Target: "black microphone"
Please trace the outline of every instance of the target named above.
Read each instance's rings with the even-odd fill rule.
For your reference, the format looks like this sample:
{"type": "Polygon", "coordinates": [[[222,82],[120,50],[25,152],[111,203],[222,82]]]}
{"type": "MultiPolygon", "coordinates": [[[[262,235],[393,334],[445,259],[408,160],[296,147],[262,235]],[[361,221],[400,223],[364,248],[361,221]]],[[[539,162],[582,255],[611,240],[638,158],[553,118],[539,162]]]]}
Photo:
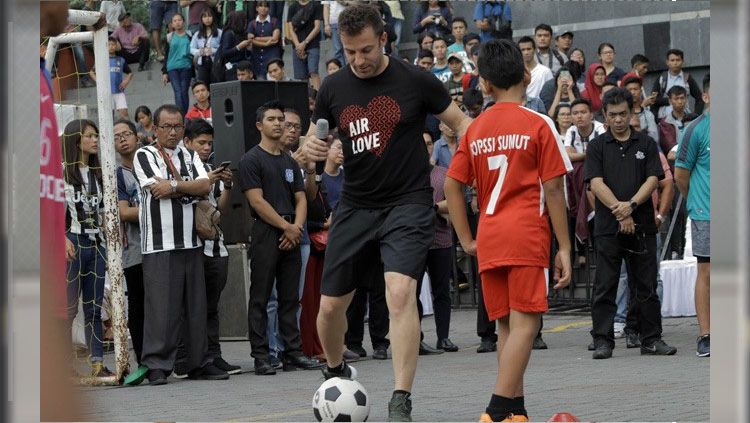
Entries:
{"type": "MultiPolygon", "coordinates": [[[[315,137],[327,143],[327,141],[329,130],[329,122],[325,119],[318,119],[316,123],[316,128],[315,137]]],[[[316,162],[316,175],[322,175],[324,171],[325,167],[325,160],[320,162],[316,162]]]]}

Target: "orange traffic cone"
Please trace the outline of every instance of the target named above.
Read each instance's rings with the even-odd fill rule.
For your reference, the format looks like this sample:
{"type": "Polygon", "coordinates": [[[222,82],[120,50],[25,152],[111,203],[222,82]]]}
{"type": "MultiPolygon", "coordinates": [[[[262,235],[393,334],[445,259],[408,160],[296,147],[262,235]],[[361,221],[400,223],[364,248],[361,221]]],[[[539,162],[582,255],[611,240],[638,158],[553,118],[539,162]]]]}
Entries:
{"type": "Polygon", "coordinates": [[[547,421],[550,422],[580,422],[580,421],[577,417],[572,414],[568,412],[559,412],[561,413],[556,413],[547,421]]]}

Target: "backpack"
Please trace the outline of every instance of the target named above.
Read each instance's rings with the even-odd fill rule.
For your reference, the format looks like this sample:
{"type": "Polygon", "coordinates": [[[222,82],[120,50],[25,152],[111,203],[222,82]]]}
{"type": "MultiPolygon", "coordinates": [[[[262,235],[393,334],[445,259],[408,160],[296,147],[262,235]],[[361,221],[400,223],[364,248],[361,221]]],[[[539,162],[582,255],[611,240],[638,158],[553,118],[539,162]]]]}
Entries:
{"type": "MultiPolygon", "coordinates": [[[[660,94],[666,96],[667,75],[668,71],[659,76],[659,80],[660,94]]],[[[690,90],[690,86],[689,81],[691,77],[689,73],[683,70],[683,76],[686,86],[687,93],[686,98],[690,98],[691,95],[690,90]]]]}
{"type": "Polygon", "coordinates": [[[677,143],[677,131],[674,125],[666,121],[666,119],[661,119],[658,124],[659,144],[663,153],[667,154],[677,143]]]}

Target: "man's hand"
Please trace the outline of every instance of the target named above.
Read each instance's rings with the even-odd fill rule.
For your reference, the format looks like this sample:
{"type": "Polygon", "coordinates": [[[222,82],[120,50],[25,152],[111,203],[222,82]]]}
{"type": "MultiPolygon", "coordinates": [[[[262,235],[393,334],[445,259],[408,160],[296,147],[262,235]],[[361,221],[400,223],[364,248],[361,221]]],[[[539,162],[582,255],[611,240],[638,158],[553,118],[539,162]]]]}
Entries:
{"type": "Polygon", "coordinates": [[[555,289],[561,289],[567,287],[569,284],[571,279],[572,269],[570,258],[570,251],[564,250],[558,250],[555,259],[555,265],[553,279],[557,283],[552,287],[555,289]]]}
{"type": "Polygon", "coordinates": [[[632,217],[627,217],[619,222],[619,230],[621,233],[628,234],[633,234],[635,231],[635,223],[632,217]]]}
{"type": "Polygon", "coordinates": [[[654,104],[656,100],[658,94],[654,92],[643,100],[641,104],[642,107],[648,107],[654,104]]]}
{"type": "Polygon", "coordinates": [[[76,257],[76,251],[74,246],[72,242],[66,237],[66,246],[65,251],[66,259],[68,262],[72,262],[76,257]]]}
{"type": "Polygon", "coordinates": [[[324,27],[324,32],[328,38],[332,37],[332,30],[330,24],[325,24],[324,27]]]}
{"type": "Polygon", "coordinates": [[[220,172],[219,177],[222,182],[226,185],[230,185],[231,186],[233,182],[233,176],[232,172],[229,168],[225,168],[224,170],[220,172]]]}
{"type": "Polygon", "coordinates": [[[633,211],[631,207],[629,202],[619,201],[611,206],[612,213],[614,214],[618,221],[620,221],[630,216],[633,211]]]}
{"type": "Polygon", "coordinates": [[[325,161],[327,157],[330,146],[331,136],[329,136],[329,142],[318,139],[315,135],[310,135],[306,140],[304,144],[304,153],[308,161],[314,162],[318,162],[325,161]]]}
{"type": "MultiPolygon", "coordinates": [[[[308,160],[307,157],[302,148],[299,148],[292,153],[292,158],[298,163],[300,167],[304,169],[308,169],[309,168],[308,164],[308,160]]],[[[314,170],[314,165],[313,168],[314,170]]]]}
{"type": "Polygon", "coordinates": [[[461,245],[464,252],[472,256],[476,256],[477,248],[476,244],[476,240],[473,239],[469,241],[471,242],[465,243],[461,240],[461,245]]]}
{"type": "Polygon", "coordinates": [[[154,198],[158,199],[169,198],[173,193],[170,181],[155,176],[154,179],[158,182],[155,184],[153,184],[149,187],[154,198]]]}
{"type": "Polygon", "coordinates": [[[298,245],[299,245],[301,239],[303,227],[295,224],[289,223],[285,226],[283,235],[279,239],[279,248],[283,250],[288,250],[298,245]]]}
{"type": "Polygon", "coordinates": [[[302,41],[295,46],[296,54],[297,52],[298,57],[302,58],[305,54],[306,41],[302,41]]]}

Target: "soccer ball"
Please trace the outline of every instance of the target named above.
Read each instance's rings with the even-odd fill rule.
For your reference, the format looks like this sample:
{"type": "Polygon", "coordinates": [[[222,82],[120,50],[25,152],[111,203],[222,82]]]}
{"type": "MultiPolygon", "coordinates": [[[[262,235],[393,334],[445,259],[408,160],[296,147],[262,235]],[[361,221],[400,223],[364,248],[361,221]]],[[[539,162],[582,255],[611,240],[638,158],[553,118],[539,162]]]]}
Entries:
{"type": "Polygon", "coordinates": [[[350,379],[335,377],[324,382],[316,392],[312,401],[313,411],[317,421],[342,422],[365,422],[369,415],[370,405],[367,391],[359,382],[350,379]]]}

